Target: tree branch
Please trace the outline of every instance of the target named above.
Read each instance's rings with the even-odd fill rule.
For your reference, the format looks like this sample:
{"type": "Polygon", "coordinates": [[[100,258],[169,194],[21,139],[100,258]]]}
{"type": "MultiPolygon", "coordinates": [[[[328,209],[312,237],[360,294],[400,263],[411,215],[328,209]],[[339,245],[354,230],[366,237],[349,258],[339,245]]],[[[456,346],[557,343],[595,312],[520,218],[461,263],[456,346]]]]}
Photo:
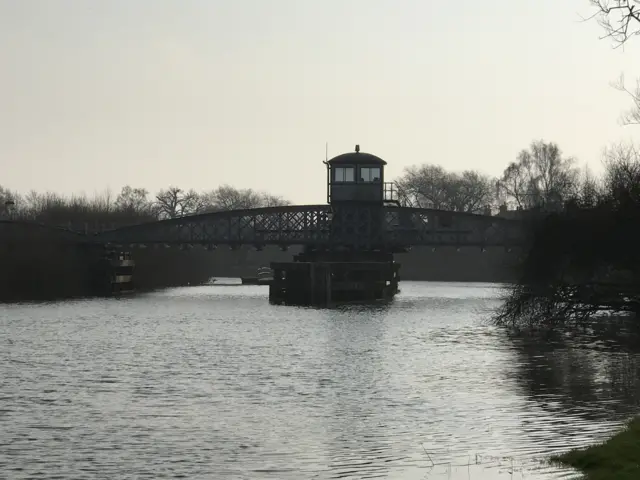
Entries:
{"type": "Polygon", "coordinates": [[[597,18],[599,24],[604,29],[606,33],[602,38],[611,38],[616,44],[614,48],[618,48],[624,45],[632,36],[640,34],[640,0],[590,0],[590,2],[597,10],[591,18],[597,18]]]}

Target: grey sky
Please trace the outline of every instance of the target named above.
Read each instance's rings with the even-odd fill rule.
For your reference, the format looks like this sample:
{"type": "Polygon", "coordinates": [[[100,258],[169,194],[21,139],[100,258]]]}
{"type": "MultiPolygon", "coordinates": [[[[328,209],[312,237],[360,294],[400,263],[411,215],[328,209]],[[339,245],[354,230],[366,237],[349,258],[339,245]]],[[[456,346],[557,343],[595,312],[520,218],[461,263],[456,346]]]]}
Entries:
{"type": "Polygon", "coordinates": [[[330,156],[352,150],[355,143],[389,161],[388,175],[400,175],[406,165],[435,162],[453,170],[478,169],[497,176],[532,139],[556,140],[564,152],[599,170],[601,149],[613,140],[638,138],[640,127],[621,127],[617,119],[630,103],[609,85],[623,71],[631,82],[640,72],[638,44],[614,51],[595,22],[581,23],[578,16],[591,13],[588,0],[460,0],[453,2],[426,0],[108,0],[0,0],[0,184],[19,190],[53,190],[65,193],[119,190],[125,183],[154,190],[171,185],[207,191],[223,183],[266,190],[300,203],[322,203],[325,199],[324,148],[328,140],[330,156]]]}

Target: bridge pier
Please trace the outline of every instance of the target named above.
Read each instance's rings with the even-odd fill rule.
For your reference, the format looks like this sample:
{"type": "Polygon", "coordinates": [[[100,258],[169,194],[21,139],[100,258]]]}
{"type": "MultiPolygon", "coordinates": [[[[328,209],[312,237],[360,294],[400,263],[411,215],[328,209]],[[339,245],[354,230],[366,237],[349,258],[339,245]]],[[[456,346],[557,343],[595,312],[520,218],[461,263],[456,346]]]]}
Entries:
{"type": "Polygon", "coordinates": [[[270,302],[275,304],[302,305],[325,307],[331,307],[339,304],[384,302],[392,300],[398,291],[399,273],[400,264],[394,262],[392,254],[385,254],[361,252],[345,254],[326,254],[316,255],[302,254],[295,257],[293,262],[273,262],[271,266],[273,273],[273,279],[270,284],[269,295],[270,302]]]}
{"type": "Polygon", "coordinates": [[[130,252],[125,252],[109,249],[104,252],[99,260],[93,273],[92,283],[93,283],[95,294],[109,296],[124,293],[129,293],[134,290],[133,273],[135,265],[130,252]]]}

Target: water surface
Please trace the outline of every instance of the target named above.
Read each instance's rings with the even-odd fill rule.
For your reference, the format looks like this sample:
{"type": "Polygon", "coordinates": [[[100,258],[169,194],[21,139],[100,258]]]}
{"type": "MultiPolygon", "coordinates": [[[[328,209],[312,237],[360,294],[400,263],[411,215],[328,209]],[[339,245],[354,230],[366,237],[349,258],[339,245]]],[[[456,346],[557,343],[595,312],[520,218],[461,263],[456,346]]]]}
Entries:
{"type": "Polygon", "coordinates": [[[638,410],[640,387],[637,356],[601,342],[537,341],[511,337],[483,321],[482,314],[497,304],[497,285],[405,282],[394,304],[384,307],[326,310],[268,305],[266,287],[227,285],[174,289],[127,298],[0,306],[0,478],[145,478],[298,479],[371,478],[532,479],[573,478],[575,474],[543,463],[547,456],[602,439],[638,410]]]}

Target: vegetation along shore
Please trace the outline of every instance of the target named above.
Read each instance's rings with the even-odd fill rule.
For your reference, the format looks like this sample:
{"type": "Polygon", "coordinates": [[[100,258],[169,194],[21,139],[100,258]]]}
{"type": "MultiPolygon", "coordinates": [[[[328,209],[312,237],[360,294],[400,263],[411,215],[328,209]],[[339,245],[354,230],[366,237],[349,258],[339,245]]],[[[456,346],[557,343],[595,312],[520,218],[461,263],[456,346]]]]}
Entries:
{"type": "Polygon", "coordinates": [[[625,428],[604,442],[584,449],[574,450],[562,455],[552,458],[553,462],[572,467],[584,473],[588,480],[637,480],[640,476],[640,416],[628,422],[625,428]]]}

